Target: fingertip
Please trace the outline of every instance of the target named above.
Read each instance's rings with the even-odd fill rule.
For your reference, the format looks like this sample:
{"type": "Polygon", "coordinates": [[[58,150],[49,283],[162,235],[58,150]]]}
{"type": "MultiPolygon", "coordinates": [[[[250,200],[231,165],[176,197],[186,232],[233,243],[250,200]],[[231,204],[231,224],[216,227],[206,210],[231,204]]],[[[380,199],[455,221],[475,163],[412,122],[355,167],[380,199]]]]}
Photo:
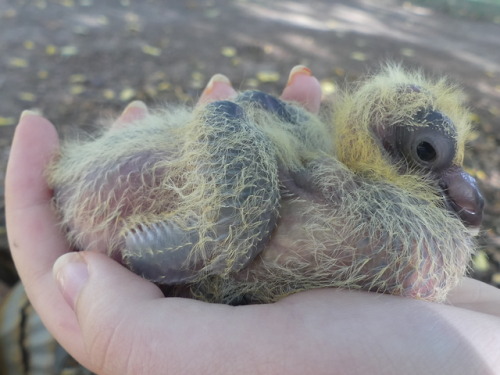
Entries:
{"type": "Polygon", "coordinates": [[[214,75],[213,75],[207,84],[206,89],[204,90],[209,90],[213,89],[216,84],[221,83],[226,85],[231,86],[231,83],[228,77],[222,74],[218,73],[214,75]]]}
{"type": "Polygon", "coordinates": [[[84,258],[79,252],[71,252],[64,254],[57,259],[53,266],[53,275],[58,285],[60,291],[69,306],[74,310],[76,306],[76,302],[80,293],[80,292],[86,283],[89,277],[88,268],[84,258]]]}
{"type": "Polygon", "coordinates": [[[52,153],[53,149],[58,147],[59,143],[59,137],[53,124],[39,113],[31,110],[24,110],[19,118],[19,122],[14,132],[14,136],[12,143],[11,155],[20,152],[25,152],[31,154],[39,152],[41,158],[46,157],[52,153]]]}
{"type": "Polygon", "coordinates": [[[20,120],[18,121],[23,121],[21,120],[28,118],[26,117],[34,116],[43,117],[39,111],[37,110],[23,110],[20,116],[20,120]]]}
{"type": "Polygon", "coordinates": [[[92,324],[92,314],[96,311],[102,311],[106,310],[113,315],[113,309],[117,313],[136,303],[147,300],[163,298],[163,294],[157,286],[130,271],[109,257],[96,251],[67,252],[58,257],[52,268],[52,275],[57,284],[59,290],[68,305],[75,311],[78,321],[82,324],[92,324]],[[86,318],[90,316],[90,322],[86,318]]]}
{"type": "Polygon", "coordinates": [[[302,75],[312,77],[313,75],[311,69],[303,65],[296,65],[290,71],[288,80],[287,85],[291,85],[297,77],[302,76],[302,75]]]}
{"type": "Polygon", "coordinates": [[[53,139],[58,140],[57,132],[53,124],[42,115],[39,111],[35,110],[25,110],[21,113],[18,124],[16,128],[14,136],[14,140],[19,137],[19,133],[23,134],[22,138],[24,139],[24,132],[26,127],[31,127],[28,132],[27,136],[30,134],[34,134],[47,133],[47,137],[51,137],[53,139]]]}
{"type": "MultiPolygon", "coordinates": [[[[10,193],[25,189],[30,189],[30,191],[46,192],[49,189],[45,186],[43,175],[46,165],[53,156],[59,145],[59,140],[57,132],[53,124],[48,120],[36,112],[28,110],[22,113],[20,117],[19,122],[15,130],[9,157],[5,182],[6,186],[6,197],[10,197],[10,193]]],[[[48,194],[43,193],[44,197],[48,194]]],[[[27,200],[26,195],[23,199],[27,200]]]]}
{"type": "Polygon", "coordinates": [[[144,112],[148,112],[146,111],[148,110],[146,105],[143,101],[139,100],[135,100],[135,101],[130,102],[125,109],[126,112],[128,108],[129,109],[133,109],[140,110],[144,112]]]}
{"type": "Polygon", "coordinates": [[[139,100],[135,100],[128,104],[120,116],[115,122],[112,126],[112,128],[121,128],[126,126],[136,121],[141,120],[146,117],[148,113],[148,109],[145,103],[139,100]]]}
{"type": "Polygon", "coordinates": [[[322,93],[320,84],[310,69],[302,65],[298,65],[291,69],[291,70],[287,84],[283,91],[281,98],[284,100],[296,102],[312,113],[317,114],[320,108],[322,93]]]}
{"type": "MultiPolygon", "coordinates": [[[[114,298],[124,297],[124,300],[128,302],[134,299],[145,299],[163,297],[163,295],[158,287],[144,278],[135,274],[124,266],[108,256],[98,251],[91,250],[77,253],[71,253],[74,255],[65,255],[58,266],[68,264],[67,261],[75,263],[84,263],[88,269],[89,278],[88,283],[89,294],[86,289],[84,296],[93,296],[101,290],[101,295],[112,294],[114,298]]],[[[59,268],[54,271],[57,272],[59,268]]]]}
{"type": "Polygon", "coordinates": [[[198,105],[203,105],[208,104],[215,101],[221,100],[230,99],[234,98],[237,94],[232,85],[229,79],[225,75],[221,74],[215,74],[208,82],[206,87],[202,93],[198,102],[198,105]]]}

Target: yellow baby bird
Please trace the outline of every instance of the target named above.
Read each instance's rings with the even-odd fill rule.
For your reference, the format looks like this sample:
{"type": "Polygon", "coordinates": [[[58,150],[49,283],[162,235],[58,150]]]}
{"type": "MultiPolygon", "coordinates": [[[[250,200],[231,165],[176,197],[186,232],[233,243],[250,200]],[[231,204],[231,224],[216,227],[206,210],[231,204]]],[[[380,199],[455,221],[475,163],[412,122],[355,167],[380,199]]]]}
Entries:
{"type": "MultiPolygon", "coordinates": [[[[462,169],[465,143],[470,127],[461,91],[443,79],[433,80],[393,65],[386,68],[341,92],[327,113],[317,115],[303,99],[293,102],[293,94],[277,98],[259,91],[234,92],[228,81],[224,86],[229,95],[211,98],[193,108],[174,106],[143,116],[127,126],[114,126],[89,140],[66,142],[47,170],[47,179],[54,192],[54,203],[69,240],[77,250],[102,250],[133,271],[161,286],[165,294],[231,304],[272,302],[297,291],[323,287],[361,289],[441,302],[464,274],[475,247],[474,238],[482,219],[483,199],[474,179],[462,169]]],[[[292,69],[292,77],[309,72],[304,66],[292,69]]]]}

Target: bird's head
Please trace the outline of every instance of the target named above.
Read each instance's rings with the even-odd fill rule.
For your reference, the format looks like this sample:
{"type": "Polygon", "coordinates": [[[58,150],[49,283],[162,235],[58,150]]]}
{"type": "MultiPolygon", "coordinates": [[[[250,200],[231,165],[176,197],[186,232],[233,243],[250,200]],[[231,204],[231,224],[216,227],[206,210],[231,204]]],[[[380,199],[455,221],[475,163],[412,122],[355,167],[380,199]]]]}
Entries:
{"type": "Polygon", "coordinates": [[[418,197],[444,206],[459,217],[466,226],[475,232],[481,223],[484,200],[474,178],[462,169],[466,139],[470,131],[469,114],[464,105],[463,93],[444,79],[433,81],[427,79],[419,72],[408,72],[396,66],[388,66],[382,72],[360,84],[356,89],[345,94],[339,99],[335,115],[335,141],[339,159],[352,170],[365,177],[382,180],[396,185],[418,197]]]}

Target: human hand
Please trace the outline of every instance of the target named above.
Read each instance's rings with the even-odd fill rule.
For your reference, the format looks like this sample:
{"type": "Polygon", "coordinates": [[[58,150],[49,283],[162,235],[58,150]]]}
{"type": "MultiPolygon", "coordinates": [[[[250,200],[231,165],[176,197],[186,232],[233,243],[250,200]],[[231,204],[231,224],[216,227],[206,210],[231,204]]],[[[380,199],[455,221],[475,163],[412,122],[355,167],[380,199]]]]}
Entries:
{"type": "MultiPolygon", "coordinates": [[[[42,117],[27,112],[19,123],[13,143],[6,181],[7,226],[13,257],[30,299],[49,329],[60,343],[82,364],[98,374],[217,373],[283,373],[352,374],[363,373],[404,374],[421,373],[485,374],[500,372],[500,319],[500,291],[468,278],[450,295],[449,306],[379,294],[327,289],[300,293],[284,299],[275,304],[233,307],[176,298],[165,298],[157,287],[128,271],[104,255],[95,252],[69,253],[69,247],[59,230],[50,204],[51,194],[44,180],[43,169],[58,145],[57,135],[52,125],[42,117]]],[[[128,108],[115,126],[124,126],[147,109],[136,103],[128,108]]]]}

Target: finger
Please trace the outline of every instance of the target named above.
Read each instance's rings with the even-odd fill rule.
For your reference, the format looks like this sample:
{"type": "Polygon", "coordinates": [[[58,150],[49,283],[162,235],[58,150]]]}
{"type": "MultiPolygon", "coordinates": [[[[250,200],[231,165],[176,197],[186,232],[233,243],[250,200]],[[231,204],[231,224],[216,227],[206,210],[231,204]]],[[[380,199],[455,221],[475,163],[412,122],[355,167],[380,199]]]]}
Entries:
{"type": "Polygon", "coordinates": [[[469,278],[463,278],[460,284],[455,289],[450,292],[446,303],[458,307],[500,317],[500,291],[499,289],[485,283],[469,278]]]}
{"type": "MultiPolygon", "coordinates": [[[[66,301],[74,310],[74,315],[81,328],[81,334],[78,338],[84,342],[85,350],[72,351],[71,346],[67,348],[71,355],[86,367],[99,374],[150,373],[160,373],[156,371],[133,371],[134,366],[144,363],[144,359],[150,357],[152,364],[162,360],[165,347],[158,347],[151,353],[149,343],[154,342],[163,334],[163,329],[174,316],[161,312],[152,303],[157,302],[161,304],[165,299],[160,290],[153,284],[132,273],[105,255],[94,252],[67,253],[59,258],[54,266],[53,274],[66,301]],[[154,332],[147,331],[149,326],[154,332]]],[[[165,343],[173,342],[180,338],[170,337],[165,343]]],[[[151,364],[145,363],[144,368],[151,364]]],[[[177,320],[176,324],[183,324],[177,320]]]]}
{"type": "MultiPolygon", "coordinates": [[[[68,246],[57,225],[57,221],[50,203],[52,194],[44,179],[44,169],[58,147],[58,136],[53,126],[49,121],[33,112],[24,112],[16,129],[9,158],[6,177],[6,214],[7,228],[10,247],[15,264],[30,300],[49,330],[53,333],[57,327],[64,326],[70,333],[79,331],[76,322],[53,280],[51,271],[54,262],[59,256],[67,251],[68,246]]],[[[73,345],[78,347],[78,340],[74,340],[73,345]]]]}
{"type": "Polygon", "coordinates": [[[65,254],[54,264],[54,274],[70,304],[75,306],[75,314],[80,325],[85,348],[84,352],[70,352],[77,360],[92,371],[99,374],[157,374],[161,373],[190,374],[194,373],[245,374],[255,373],[255,363],[265,363],[272,354],[273,348],[282,346],[283,329],[274,334],[268,337],[269,331],[275,327],[278,319],[269,320],[272,305],[246,306],[242,309],[218,304],[210,304],[182,298],[164,298],[157,287],[130,272],[102,254],[91,252],[65,254]],[[237,367],[225,365],[227,358],[237,358],[237,367]]]}
{"type": "Polygon", "coordinates": [[[56,258],[66,251],[67,247],[66,243],[56,226],[56,219],[50,203],[52,193],[46,183],[44,176],[45,167],[58,148],[58,139],[55,129],[48,120],[32,112],[24,112],[15,132],[8,164],[6,178],[6,206],[7,226],[9,233],[9,243],[21,277],[29,282],[45,274],[51,267],[56,258]],[[48,249],[48,252],[40,256],[39,249],[48,249]],[[33,262],[33,256],[41,258],[33,262]]]}
{"type": "Polygon", "coordinates": [[[142,119],[147,116],[148,110],[144,102],[137,100],[129,103],[120,116],[112,125],[111,128],[121,128],[125,127],[134,122],[142,119]]]}
{"type": "Polygon", "coordinates": [[[282,93],[281,98],[284,100],[297,102],[312,113],[318,113],[320,108],[322,92],[321,91],[321,87],[319,82],[312,74],[310,69],[302,65],[298,65],[291,69],[288,82],[282,93]]]}
{"type": "Polygon", "coordinates": [[[198,105],[205,105],[215,101],[222,100],[231,99],[237,96],[237,93],[232,86],[230,80],[225,76],[221,74],[216,74],[211,78],[206,87],[202,93],[198,102],[198,105]]]}
{"type": "Polygon", "coordinates": [[[132,274],[102,254],[88,252],[64,255],[55,265],[54,272],[65,293],[73,294],[76,310],[86,348],[85,352],[73,354],[80,362],[94,372],[102,374],[208,373],[227,374],[231,373],[248,374],[257,372],[264,366],[272,373],[330,373],[333,367],[344,373],[362,372],[358,366],[359,360],[374,373],[385,373],[389,367],[395,373],[414,373],[414,361],[425,363],[427,368],[440,369],[451,364],[466,373],[487,369],[496,357],[500,342],[491,332],[497,330],[500,323],[488,317],[449,306],[379,294],[326,289],[305,292],[287,298],[275,304],[237,307],[232,307],[177,298],[161,298],[161,293],[151,284],[132,274]],[[482,357],[470,356],[471,348],[477,348],[482,357]],[[227,366],[227,358],[232,358],[231,366],[227,366]],[[86,275],[75,281],[75,275],[86,275]],[[79,269],[72,262],[80,263],[79,269]]]}

